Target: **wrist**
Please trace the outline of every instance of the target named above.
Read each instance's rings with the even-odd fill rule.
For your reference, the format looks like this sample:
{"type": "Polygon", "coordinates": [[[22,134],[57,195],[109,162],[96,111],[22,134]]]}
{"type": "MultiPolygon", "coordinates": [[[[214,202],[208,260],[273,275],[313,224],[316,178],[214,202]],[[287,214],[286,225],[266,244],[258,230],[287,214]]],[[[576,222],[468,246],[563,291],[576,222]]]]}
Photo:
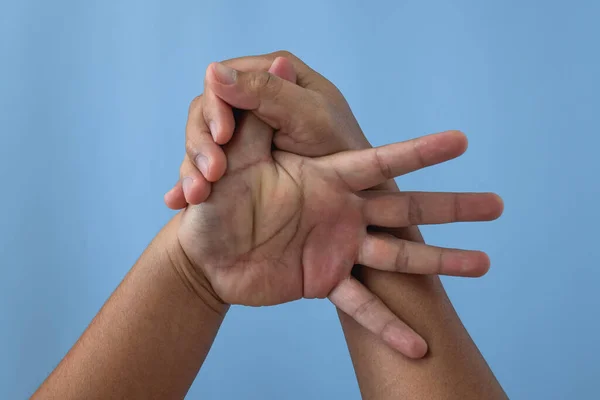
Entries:
{"type": "Polygon", "coordinates": [[[193,264],[185,252],[179,240],[177,233],[180,223],[181,213],[178,213],[171,222],[173,224],[170,235],[171,239],[167,249],[169,256],[171,269],[178,277],[182,285],[182,290],[186,290],[196,297],[202,304],[210,308],[217,313],[223,316],[225,315],[229,307],[216,293],[209,281],[201,270],[193,264]]]}

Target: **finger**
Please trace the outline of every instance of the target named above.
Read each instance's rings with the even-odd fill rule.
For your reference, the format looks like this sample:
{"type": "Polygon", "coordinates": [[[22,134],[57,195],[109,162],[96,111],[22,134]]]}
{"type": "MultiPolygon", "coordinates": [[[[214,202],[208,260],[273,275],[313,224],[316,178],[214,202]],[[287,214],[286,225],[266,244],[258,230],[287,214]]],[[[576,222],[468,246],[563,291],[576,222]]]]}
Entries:
{"type": "Polygon", "coordinates": [[[215,143],[203,118],[204,98],[202,95],[195,98],[190,105],[186,127],[186,154],[180,168],[180,180],[165,196],[164,200],[168,207],[175,209],[183,209],[187,204],[189,199],[193,200],[189,204],[198,204],[208,197],[210,190],[210,185],[207,180],[216,181],[224,174],[226,167],[226,159],[222,149],[215,143]]]}
{"type": "MultiPolygon", "coordinates": [[[[207,87],[205,93],[195,99],[190,106],[188,120],[186,128],[186,148],[188,157],[184,158],[184,163],[189,163],[194,159],[194,164],[208,181],[213,182],[221,178],[226,169],[227,163],[222,149],[215,142],[222,144],[229,142],[233,133],[235,126],[231,107],[218,97],[207,87]]],[[[269,70],[274,74],[291,81],[295,81],[295,73],[293,65],[286,58],[278,57],[273,62],[269,61],[269,70]]],[[[181,179],[165,196],[165,202],[170,208],[177,209],[184,208],[187,204],[183,190],[181,179]]],[[[188,197],[198,199],[206,196],[206,188],[204,184],[188,185],[188,197]],[[198,189],[201,193],[195,193],[198,189]]],[[[193,170],[188,164],[186,171],[193,170]]]]}
{"type": "MultiPolygon", "coordinates": [[[[222,145],[228,143],[232,136],[235,128],[235,123],[234,114],[231,106],[213,92],[212,88],[205,78],[205,91],[203,97],[203,113],[205,122],[209,129],[215,142],[222,145]]],[[[295,84],[296,80],[296,74],[292,63],[288,60],[282,57],[277,57],[272,63],[269,68],[268,73],[272,74],[295,84]]],[[[209,74],[209,70],[207,70],[207,77],[209,74]]]]}
{"type": "MultiPolygon", "coordinates": [[[[227,147],[228,156],[231,156],[230,166],[232,170],[252,164],[258,161],[266,159],[271,157],[273,132],[272,127],[268,126],[255,115],[244,113],[237,121],[237,130],[236,137],[231,140],[227,147]]],[[[270,67],[269,72],[275,77],[295,82],[296,76],[294,69],[290,62],[281,57],[276,59],[270,67]]]]}
{"type": "Polygon", "coordinates": [[[496,219],[502,214],[503,208],[502,200],[498,195],[491,193],[452,193],[363,191],[358,194],[365,199],[364,208],[364,214],[367,225],[392,228],[428,224],[438,224],[473,221],[488,221],[496,219]]]}
{"type": "MultiPolygon", "coordinates": [[[[231,107],[218,97],[207,87],[204,94],[195,98],[191,105],[186,130],[186,147],[188,155],[184,163],[194,159],[194,164],[208,180],[213,182],[219,179],[224,173],[226,169],[226,158],[221,148],[215,143],[224,144],[230,140],[235,127],[235,123],[231,107]]],[[[293,64],[288,59],[276,56],[272,59],[254,57],[230,60],[240,68],[259,69],[269,69],[270,72],[294,83],[296,76],[293,64]]],[[[181,209],[187,205],[183,191],[183,187],[180,180],[170,191],[165,194],[165,202],[171,209],[181,209]]],[[[198,188],[205,190],[204,185],[192,185],[190,196],[195,199],[205,197],[204,193],[193,193],[198,188]]]]}
{"type": "Polygon", "coordinates": [[[303,128],[307,121],[320,122],[320,116],[329,116],[319,102],[318,94],[279,77],[266,71],[255,71],[249,72],[237,71],[219,63],[212,63],[207,70],[206,85],[220,98],[232,106],[240,109],[253,111],[260,119],[275,129],[281,129],[287,132],[293,132],[303,128]]]}
{"type": "Polygon", "coordinates": [[[164,200],[166,205],[170,208],[174,210],[179,210],[185,208],[187,205],[181,184],[181,179],[174,185],[174,187],[167,192],[164,196],[164,200]]]}
{"type": "Polygon", "coordinates": [[[329,81],[311,68],[299,58],[293,54],[287,51],[278,51],[272,53],[260,55],[243,57],[222,61],[222,63],[237,70],[246,72],[251,71],[267,71],[277,58],[285,58],[291,63],[297,76],[295,82],[300,86],[304,88],[320,88],[333,86],[329,81]]]}
{"type": "Polygon", "coordinates": [[[187,203],[195,205],[201,203],[207,199],[211,190],[211,185],[198,170],[190,160],[187,153],[180,168],[181,184],[183,194],[187,203]]]}
{"type": "Polygon", "coordinates": [[[206,78],[210,72],[208,68],[205,74],[203,99],[202,104],[202,113],[206,126],[208,127],[214,141],[219,144],[225,144],[230,140],[235,128],[235,122],[232,108],[215,94],[207,84],[206,78]]]}
{"type": "Polygon", "coordinates": [[[478,277],[483,275],[489,270],[490,260],[484,252],[443,248],[431,246],[420,243],[403,240],[387,234],[377,233],[369,233],[360,246],[357,263],[376,269],[388,271],[416,274],[436,274],[469,277],[478,277]]]}
{"type": "Polygon", "coordinates": [[[233,111],[231,107],[221,99],[205,84],[203,115],[204,121],[209,130],[212,137],[215,142],[221,145],[225,144],[230,140],[235,128],[235,123],[233,111]]]}
{"type": "Polygon", "coordinates": [[[364,190],[375,186],[395,177],[458,157],[466,150],[467,140],[464,134],[458,131],[449,131],[430,135],[407,141],[370,149],[344,152],[325,157],[320,159],[336,171],[340,179],[344,181],[347,186],[354,191],[364,190]]]}
{"type": "Polygon", "coordinates": [[[296,84],[296,72],[293,65],[290,60],[283,57],[277,57],[273,62],[268,71],[270,73],[283,79],[296,84]]]}
{"type": "Polygon", "coordinates": [[[211,135],[210,130],[204,119],[204,111],[206,98],[204,96],[196,98],[190,107],[186,129],[186,151],[189,159],[198,169],[206,179],[211,182],[215,182],[222,177],[226,170],[227,162],[225,155],[221,147],[215,143],[211,135]]]}
{"type": "Polygon", "coordinates": [[[334,305],[357,321],[361,325],[379,337],[390,346],[406,356],[412,358],[421,358],[427,353],[427,345],[424,339],[398,318],[384,303],[357,280],[352,277],[348,277],[339,283],[332,291],[328,297],[334,305]]]}

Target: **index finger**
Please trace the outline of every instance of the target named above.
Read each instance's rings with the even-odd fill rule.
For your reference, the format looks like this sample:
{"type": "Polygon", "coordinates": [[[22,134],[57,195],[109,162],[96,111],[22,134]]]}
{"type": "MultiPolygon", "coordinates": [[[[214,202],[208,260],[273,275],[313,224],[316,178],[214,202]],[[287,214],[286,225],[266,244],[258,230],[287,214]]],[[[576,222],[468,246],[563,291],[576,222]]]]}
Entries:
{"type": "Polygon", "coordinates": [[[447,131],[440,133],[429,135],[407,141],[369,149],[354,151],[348,151],[323,157],[318,161],[326,163],[326,166],[333,169],[341,180],[353,191],[358,191],[374,187],[390,179],[430,166],[444,162],[457,157],[465,152],[467,145],[466,135],[458,131],[447,131]]]}

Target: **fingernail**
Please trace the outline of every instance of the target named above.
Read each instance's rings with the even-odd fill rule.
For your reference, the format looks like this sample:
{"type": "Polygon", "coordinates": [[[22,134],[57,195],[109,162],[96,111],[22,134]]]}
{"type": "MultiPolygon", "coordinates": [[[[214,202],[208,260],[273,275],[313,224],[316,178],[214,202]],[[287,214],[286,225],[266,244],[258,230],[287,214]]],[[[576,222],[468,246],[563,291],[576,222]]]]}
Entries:
{"type": "Polygon", "coordinates": [[[182,181],[182,186],[184,194],[186,198],[189,196],[191,188],[193,183],[193,179],[189,177],[185,177],[182,181]]]}
{"type": "Polygon", "coordinates": [[[223,84],[228,85],[235,83],[237,74],[237,71],[220,63],[216,63],[214,70],[218,81],[223,84]]]}
{"type": "Polygon", "coordinates": [[[208,176],[209,169],[208,164],[208,159],[204,155],[200,154],[196,157],[195,162],[196,165],[200,170],[206,179],[207,175],[208,176]]]}
{"type": "Polygon", "coordinates": [[[209,126],[210,131],[214,141],[216,142],[218,125],[217,125],[216,121],[210,121],[209,126]]]}

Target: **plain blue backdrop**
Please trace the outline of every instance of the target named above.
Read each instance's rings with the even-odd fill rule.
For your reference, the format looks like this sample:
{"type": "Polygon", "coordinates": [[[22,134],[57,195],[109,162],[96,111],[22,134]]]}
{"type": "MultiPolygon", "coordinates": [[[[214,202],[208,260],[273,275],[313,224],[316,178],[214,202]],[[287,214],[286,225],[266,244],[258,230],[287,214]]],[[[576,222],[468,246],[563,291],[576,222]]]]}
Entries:
{"type": "MultiPolygon", "coordinates": [[[[370,141],[377,145],[448,129],[462,129],[470,138],[470,150],[459,160],[400,179],[401,188],[416,190],[498,191],[505,199],[506,213],[498,222],[423,228],[428,243],[486,250],[492,258],[492,271],[481,280],[445,279],[446,288],[465,325],[512,399],[596,399],[600,365],[598,229],[600,88],[600,2],[588,1],[266,1],[1,1],[0,10],[0,399],[23,399],[30,395],[68,350],[161,226],[174,214],[163,205],[162,195],[176,181],[184,146],[184,127],[189,101],[201,92],[205,67],[212,61],[288,48],[339,86],[349,101],[370,141]]],[[[233,307],[189,396],[193,399],[360,399],[358,388],[334,308],[325,301],[303,301],[278,307],[257,309],[233,307]]]]}

